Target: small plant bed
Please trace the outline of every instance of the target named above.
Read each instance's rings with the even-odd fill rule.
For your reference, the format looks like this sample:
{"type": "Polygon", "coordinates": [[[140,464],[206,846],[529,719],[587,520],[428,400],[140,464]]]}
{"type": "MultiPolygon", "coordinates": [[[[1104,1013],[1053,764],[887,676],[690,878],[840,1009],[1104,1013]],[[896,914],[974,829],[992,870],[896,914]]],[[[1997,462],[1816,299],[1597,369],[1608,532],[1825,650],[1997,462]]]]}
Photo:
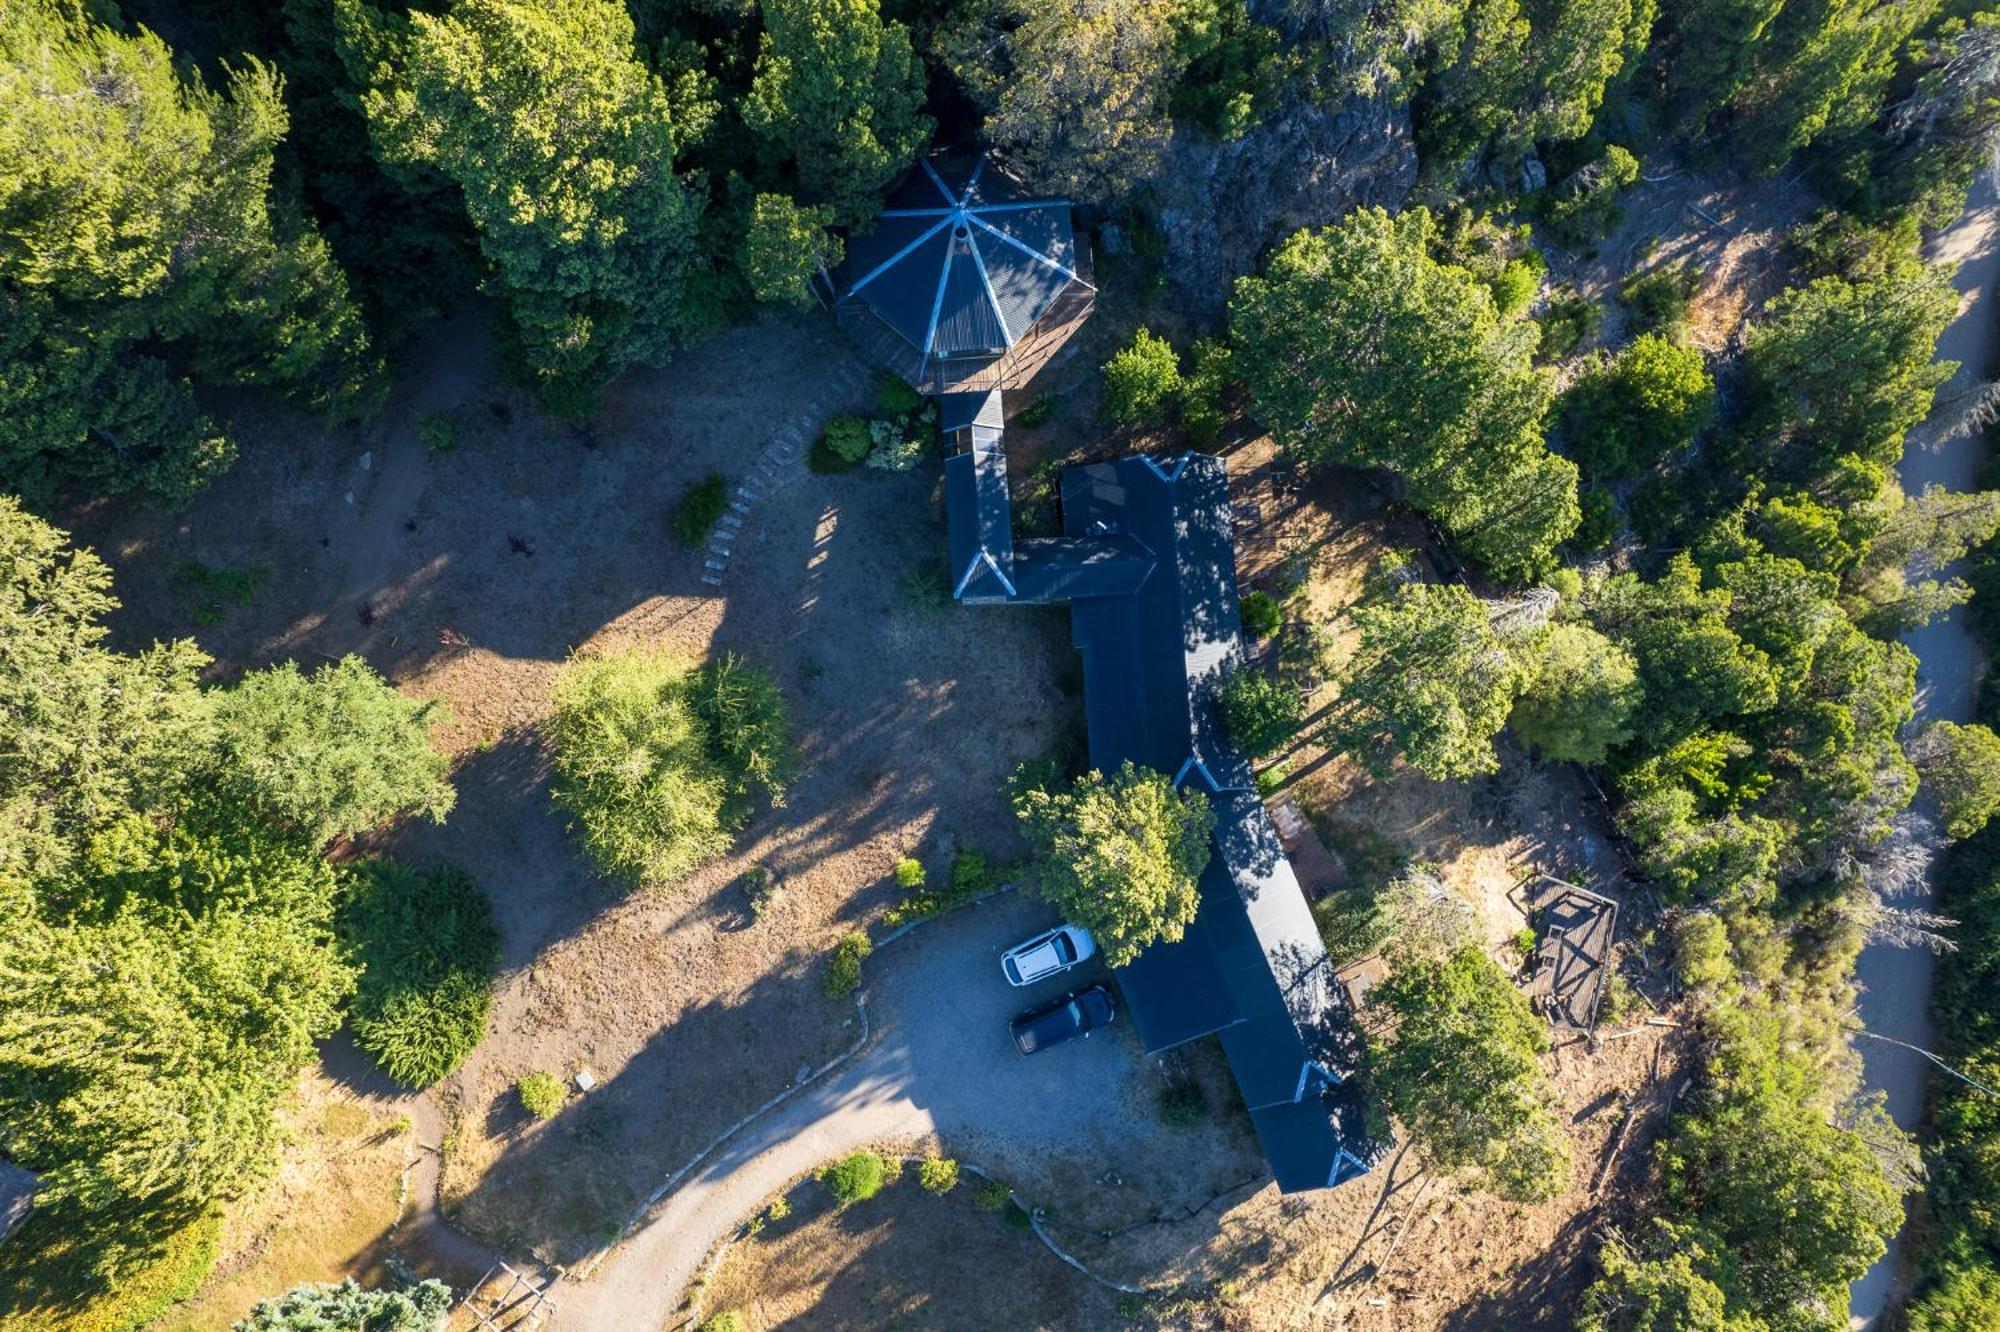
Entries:
{"type": "Polygon", "coordinates": [[[808,453],[808,469],[823,474],[846,472],[860,466],[889,471],[907,471],[915,468],[935,443],[938,418],[936,404],[920,396],[900,379],[883,380],[877,416],[840,415],[829,419],[808,453]]]}
{"type": "Polygon", "coordinates": [[[980,1179],[962,1171],[956,1187],[941,1191],[926,1184],[941,1177],[934,1162],[913,1163],[869,1198],[843,1205],[821,1184],[808,1179],[753,1221],[745,1238],[729,1248],[700,1297],[703,1321],[734,1312],[747,1332],[786,1326],[870,1330],[886,1327],[1154,1327],[1143,1301],[1120,1314],[1120,1297],[1066,1266],[1026,1228],[1008,1224],[1011,1203],[996,1211],[979,1207],[980,1179]]]}
{"type": "Polygon", "coordinates": [[[885,913],[884,924],[891,928],[945,913],[996,889],[1002,880],[983,854],[966,848],[957,852],[945,882],[930,885],[919,861],[907,860],[898,865],[897,880],[908,895],[885,913]],[[917,874],[908,877],[902,870],[902,864],[917,866],[917,874]]]}

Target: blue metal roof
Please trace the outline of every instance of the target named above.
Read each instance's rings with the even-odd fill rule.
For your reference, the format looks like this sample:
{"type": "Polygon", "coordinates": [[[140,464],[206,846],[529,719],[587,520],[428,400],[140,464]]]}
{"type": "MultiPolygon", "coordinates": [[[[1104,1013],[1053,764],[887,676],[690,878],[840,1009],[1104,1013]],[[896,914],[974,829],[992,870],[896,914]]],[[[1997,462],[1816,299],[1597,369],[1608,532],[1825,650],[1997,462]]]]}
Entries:
{"type": "Polygon", "coordinates": [[[894,191],[871,232],[849,237],[846,258],[833,282],[839,299],[861,301],[929,360],[998,357],[1020,340],[1072,282],[1079,282],[1070,207],[1067,200],[1028,198],[1013,181],[981,159],[941,157],[923,161],[894,191]]]}

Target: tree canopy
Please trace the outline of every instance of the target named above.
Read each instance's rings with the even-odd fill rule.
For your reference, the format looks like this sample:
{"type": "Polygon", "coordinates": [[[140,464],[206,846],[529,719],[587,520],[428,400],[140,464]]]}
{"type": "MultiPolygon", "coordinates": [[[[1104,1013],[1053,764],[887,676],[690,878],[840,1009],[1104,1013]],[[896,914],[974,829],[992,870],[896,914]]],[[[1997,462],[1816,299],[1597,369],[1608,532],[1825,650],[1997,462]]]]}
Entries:
{"type": "Polygon", "coordinates": [[[1209,860],[1214,817],[1207,798],[1199,791],[1175,790],[1168,776],[1127,762],[1113,775],[1087,772],[1066,789],[1029,787],[1017,793],[1015,805],[1028,838],[1038,854],[1037,880],[1040,891],[1069,921],[1090,931],[1108,965],[1122,967],[1156,940],[1178,941],[1194,918],[1199,901],[1198,881],[1209,860]]]}
{"type": "Polygon", "coordinates": [[[1576,529],[1575,466],[1544,448],[1541,426],[1551,399],[1551,381],[1531,361],[1538,335],[1532,323],[1499,315],[1490,290],[1465,270],[1431,258],[1436,226],[1427,210],[1414,208],[1397,216],[1365,207],[1327,230],[1296,233],[1279,248],[1262,276],[1240,279],[1230,308],[1234,368],[1249,388],[1255,412],[1289,452],[1308,461],[1390,469],[1405,481],[1411,502],[1436,518],[1472,555],[1505,579],[1524,579],[1550,564],[1555,548],[1576,529]]]}

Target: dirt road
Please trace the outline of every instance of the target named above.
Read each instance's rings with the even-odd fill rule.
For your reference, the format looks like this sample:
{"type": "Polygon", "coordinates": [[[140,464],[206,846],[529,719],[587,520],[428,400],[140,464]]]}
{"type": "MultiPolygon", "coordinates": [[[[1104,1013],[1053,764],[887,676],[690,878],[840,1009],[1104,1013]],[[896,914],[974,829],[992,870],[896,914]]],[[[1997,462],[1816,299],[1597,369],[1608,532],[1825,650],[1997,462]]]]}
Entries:
{"type": "MultiPolygon", "coordinates": [[[[1904,489],[1913,494],[1935,484],[1957,492],[1975,489],[1983,452],[1980,434],[1950,428],[1963,413],[1962,393],[1972,384],[1988,378],[2000,359],[2000,315],[1993,292],[2000,277],[2000,196],[1990,179],[1981,180],[1962,219],[1934,239],[1929,255],[1934,261],[1959,263],[1955,281],[1962,298],[1958,316],[1939,339],[1937,357],[1961,362],[1957,377],[1941,389],[1932,417],[1911,433],[1899,471],[1904,489]]],[[[1876,945],[1865,950],[1859,959],[1860,1017],[1867,1031],[1928,1048],[1932,1037],[1927,1010],[1936,961],[1928,951],[1876,945]]],[[[1956,612],[1903,637],[1919,658],[1918,727],[1935,720],[1970,721],[1979,652],[1956,612]]],[[[1878,1041],[1860,1041],[1866,1089],[1883,1091],[1897,1124],[1913,1130],[1922,1119],[1930,1065],[1916,1053],[1878,1041]]],[[[1871,1327],[1899,1292],[1899,1271],[1907,1224],[1883,1258],[1851,1291],[1852,1327],[1871,1327]]]]}

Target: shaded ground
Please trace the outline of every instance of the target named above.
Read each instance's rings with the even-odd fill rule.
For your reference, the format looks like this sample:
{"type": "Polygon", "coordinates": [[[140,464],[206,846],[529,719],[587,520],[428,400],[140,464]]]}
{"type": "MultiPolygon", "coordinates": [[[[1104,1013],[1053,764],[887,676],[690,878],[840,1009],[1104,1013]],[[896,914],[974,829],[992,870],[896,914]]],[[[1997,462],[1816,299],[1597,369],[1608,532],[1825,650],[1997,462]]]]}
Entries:
{"type": "Polygon", "coordinates": [[[1026,1230],[974,1204],[977,1180],[967,1175],[953,1192],[938,1198],[922,1191],[911,1168],[901,1181],[873,1199],[844,1210],[833,1207],[824,1190],[810,1183],[792,1191],[793,1214],[732,1247],[703,1294],[705,1311],[737,1310],[753,1332],[782,1328],[841,1329],[1035,1329],[1120,1326],[1118,1296],[1066,1267],[1026,1230]]]}

